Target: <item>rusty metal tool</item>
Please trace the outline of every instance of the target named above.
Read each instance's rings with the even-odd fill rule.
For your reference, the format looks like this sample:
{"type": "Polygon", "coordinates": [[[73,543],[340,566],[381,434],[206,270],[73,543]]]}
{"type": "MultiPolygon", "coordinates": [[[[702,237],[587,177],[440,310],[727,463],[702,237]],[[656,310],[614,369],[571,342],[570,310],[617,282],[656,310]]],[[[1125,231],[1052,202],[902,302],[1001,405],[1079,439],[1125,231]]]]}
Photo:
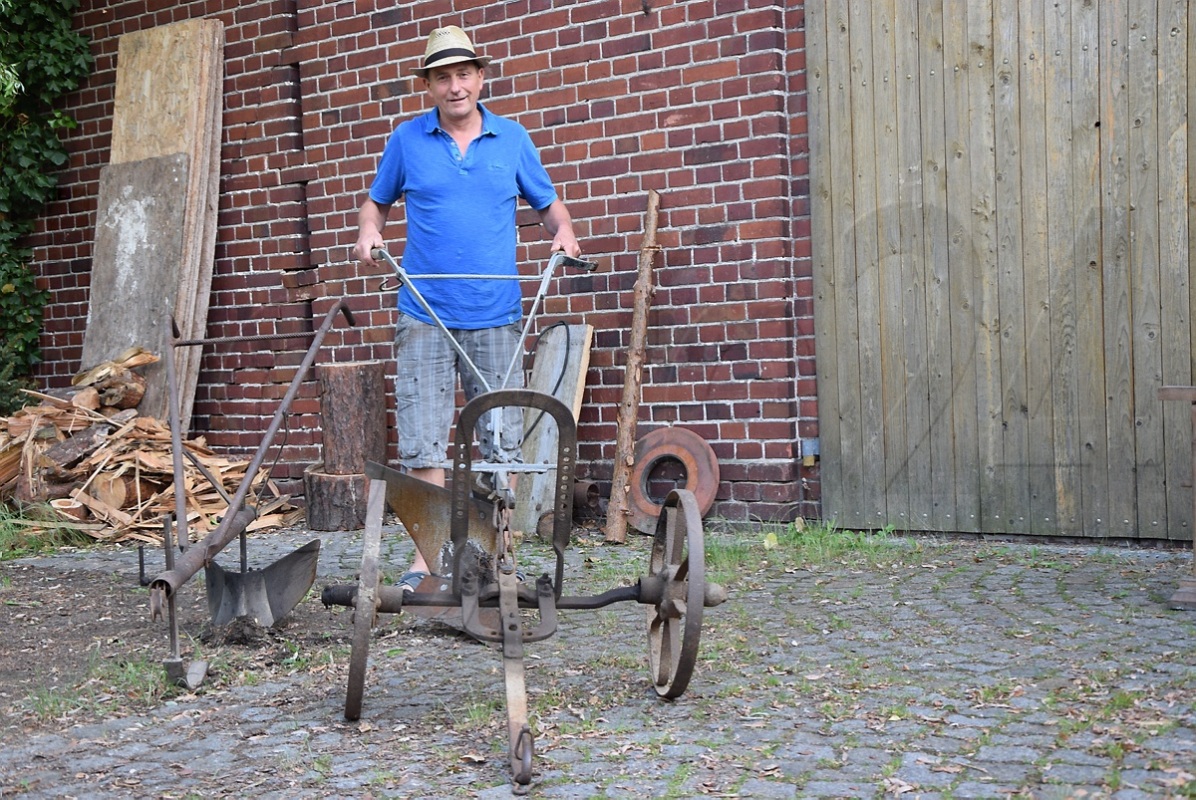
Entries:
{"type": "MultiPolygon", "coordinates": [[[[557,630],[559,609],[597,609],[626,600],[648,605],[649,671],[657,695],[669,700],[683,695],[695,671],[704,608],[716,606],[728,599],[725,589],[705,580],[703,535],[699,505],[692,490],[673,490],[663,504],[647,573],[633,586],[617,587],[596,596],[563,596],[564,554],[572,532],[573,475],[577,433],[571,411],[556,398],[528,390],[505,389],[479,395],[462,408],[453,445],[452,490],[433,487],[376,464],[366,466],[371,482],[359,584],[326,586],[321,594],[324,604],[354,607],[352,648],[344,717],[355,721],[361,715],[372,626],[379,614],[447,608],[459,614],[459,627],[474,638],[501,648],[507,709],[509,763],[513,793],[524,794],[533,780],[534,734],[529,722],[524,653],[526,645],[549,638],[557,630]],[[559,425],[556,482],[552,510],[555,574],[542,573],[531,587],[519,581],[512,538],[502,524],[503,497],[499,496],[496,514],[486,515],[472,496],[472,431],[482,416],[496,408],[509,405],[540,409],[559,425]],[[401,587],[381,585],[378,564],[383,496],[397,509],[405,509],[418,547],[446,572],[428,592],[425,580],[415,592],[405,593],[401,587]]],[[[525,465],[503,465],[516,470],[525,465]]]]}
{"type": "MultiPolygon", "coordinates": [[[[246,529],[258,516],[258,509],[247,500],[253,482],[296,395],[337,315],[342,313],[350,325],[356,324],[345,300],[341,299],[329,310],[318,330],[311,332],[182,340],[172,319],[172,344],[167,354],[167,371],[170,395],[170,417],[176,494],[175,531],[180,545],[189,543],[183,475],[182,423],[179,417],[179,399],[173,352],[176,347],[309,337],[313,339],[245,473],[244,477],[219,524],[201,542],[188,547],[176,558],[170,537],[166,537],[167,568],[150,582],[150,609],[154,620],[169,614],[173,643],[177,638],[177,619],[173,595],[200,569],[205,568],[209,610],[215,624],[224,624],[239,616],[250,616],[262,625],[272,625],[288,613],[304,597],[315,580],[320,541],[316,539],[261,570],[248,569],[246,529]],[[215,563],[215,557],[236,537],[241,537],[241,571],[225,571],[215,563]]],[[[177,654],[172,644],[172,661],[177,654]]]]}
{"type": "MultiPolygon", "coordinates": [[[[453,614],[458,626],[475,639],[501,647],[507,709],[509,762],[513,794],[526,794],[533,779],[534,735],[529,721],[524,646],[551,636],[558,627],[558,609],[595,609],[628,599],[648,606],[649,666],[655,690],[661,698],[676,699],[686,690],[695,669],[703,610],[728,599],[723,587],[705,581],[704,546],[700,510],[693,490],[675,489],[661,507],[648,573],[634,586],[616,588],[592,597],[563,596],[565,552],[571,537],[577,426],[571,410],[551,395],[506,387],[521,354],[523,338],[500,388],[492,389],[395,260],[379,248],[374,259],[388,262],[417,302],[445,333],[461,360],[487,389],[466,403],[458,418],[452,451],[450,490],[423,483],[382,465],[366,464],[370,483],[362,562],[357,585],[326,586],[321,594],[324,604],[354,607],[352,647],[344,717],[352,721],[360,718],[372,628],[378,614],[430,609],[453,614]],[[515,539],[509,524],[513,496],[506,481],[509,474],[555,469],[551,521],[555,571],[537,577],[534,588],[524,585],[516,566],[515,539]],[[510,406],[537,410],[557,423],[557,459],[553,465],[473,463],[473,434],[483,416],[510,406]],[[426,561],[438,574],[425,580],[412,592],[381,584],[378,562],[384,499],[390,503],[426,561]],[[475,469],[494,473],[493,505],[489,512],[473,496],[475,469]],[[524,611],[538,612],[538,619],[525,619],[524,611]]],[[[557,265],[569,262],[562,253],[554,253],[532,306],[533,315],[557,265]]],[[[419,278],[488,277],[440,275],[419,278]]],[[[589,262],[576,262],[586,268],[597,266],[589,262]]],[[[707,477],[695,472],[695,482],[707,477]]]]}

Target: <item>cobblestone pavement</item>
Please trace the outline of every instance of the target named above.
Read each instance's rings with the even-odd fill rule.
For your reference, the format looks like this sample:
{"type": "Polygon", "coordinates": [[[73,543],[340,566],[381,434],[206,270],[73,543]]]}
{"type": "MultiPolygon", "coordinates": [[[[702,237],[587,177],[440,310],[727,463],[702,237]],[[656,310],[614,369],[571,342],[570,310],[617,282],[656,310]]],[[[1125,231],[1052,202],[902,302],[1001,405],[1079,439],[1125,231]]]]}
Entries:
{"type": "MultiPolygon", "coordinates": [[[[527,648],[527,682],[537,738],[535,797],[701,797],[1147,798],[1196,797],[1196,613],[1167,610],[1166,600],[1191,562],[1191,552],[978,541],[900,540],[893,553],[865,561],[772,566],[757,533],[735,539],[711,538],[711,570],[729,569],[730,602],[706,612],[699,667],[687,694],[676,702],[658,701],[646,675],[644,609],[628,602],[597,611],[564,612],[557,635],[527,648]]],[[[362,719],[348,724],[343,717],[349,613],[319,610],[315,620],[335,633],[329,647],[292,672],[175,695],[153,709],[87,724],[45,728],[0,748],[0,797],[509,797],[501,659],[495,651],[406,614],[385,616],[373,642],[362,719]]],[[[570,548],[565,594],[578,594],[570,579],[605,589],[604,578],[641,573],[650,543],[643,537],[622,548],[583,543],[570,548]]],[[[18,562],[23,569],[120,571],[135,576],[136,551],[98,549],[18,562]]],[[[319,582],[351,581],[362,552],[358,534],[323,534],[319,582]]],[[[303,531],[288,531],[252,538],[251,556],[264,564],[311,538],[303,531]]],[[[398,535],[386,537],[387,561],[401,569],[411,547],[398,535]]]]}

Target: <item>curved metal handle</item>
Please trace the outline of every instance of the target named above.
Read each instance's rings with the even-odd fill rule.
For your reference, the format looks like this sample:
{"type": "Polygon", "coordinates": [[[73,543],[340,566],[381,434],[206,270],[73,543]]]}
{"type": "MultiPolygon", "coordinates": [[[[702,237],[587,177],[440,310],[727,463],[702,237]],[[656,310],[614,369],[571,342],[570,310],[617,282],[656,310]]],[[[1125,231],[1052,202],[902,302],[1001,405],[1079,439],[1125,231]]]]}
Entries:
{"type": "Polygon", "coordinates": [[[551,272],[556,266],[561,265],[567,267],[581,270],[587,272],[595,272],[598,268],[598,262],[572,257],[567,255],[561,250],[557,250],[551,254],[548,268],[551,272]]]}

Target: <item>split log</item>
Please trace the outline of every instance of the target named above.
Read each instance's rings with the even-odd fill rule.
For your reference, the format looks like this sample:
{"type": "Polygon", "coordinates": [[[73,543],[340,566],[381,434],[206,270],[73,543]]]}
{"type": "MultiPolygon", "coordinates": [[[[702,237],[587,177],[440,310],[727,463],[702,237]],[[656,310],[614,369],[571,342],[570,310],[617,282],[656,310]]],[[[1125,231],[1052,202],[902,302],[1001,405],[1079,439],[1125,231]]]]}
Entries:
{"type": "Polygon", "coordinates": [[[72,498],[66,497],[49,501],[50,505],[65,518],[73,520],[83,520],[87,518],[88,514],[87,508],[80,502],[72,498]]]}
{"type": "Polygon", "coordinates": [[[307,527],[321,531],[356,530],[364,527],[366,511],[367,483],[365,474],[335,474],[321,471],[322,463],[317,462],[304,470],[304,482],[307,527]]]}
{"type": "Polygon", "coordinates": [[[646,347],[647,316],[654,290],[652,268],[657,251],[656,238],[659,196],[655,190],[649,190],[644,233],[639,255],[637,279],[634,288],[633,311],[622,398],[618,410],[612,483],[604,538],[607,543],[625,544],[629,512],[629,478],[634,461],[634,445],[642,381],[642,371],[646,347]]]}
{"type": "MultiPolygon", "coordinates": [[[[160,541],[161,515],[174,512],[173,464],[170,431],[155,418],[137,416],[137,410],[103,407],[99,413],[72,404],[72,399],[28,391],[40,403],[21,409],[11,417],[0,419],[0,502],[12,499],[28,504],[70,498],[98,521],[88,524],[87,533],[98,540],[118,542],[128,539],[153,542],[160,541]]],[[[202,532],[212,520],[227,512],[227,498],[244,477],[248,463],[218,458],[200,437],[182,443],[204,466],[205,474],[189,461],[184,466],[184,486],[189,524],[195,532],[202,532]],[[206,476],[221,486],[218,491],[206,476]]],[[[279,513],[261,516],[254,529],[298,522],[301,516],[272,483],[265,483],[276,499],[263,501],[263,507],[277,508],[279,513]]],[[[66,514],[75,508],[73,503],[54,503],[66,514]]],[[[263,469],[254,480],[260,483],[267,475],[263,469]]]]}
{"type": "Polygon", "coordinates": [[[60,468],[69,468],[74,466],[82,459],[103,445],[105,441],[105,436],[108,431],[108,425],[93,425],[88,428],[47,448],[42,455],[45,460],[60,468]]]}
{"type": "Polygon", "coordinates": [[[71,399],[71,403],[74,407],[95,411],[99,409],[101,404],[98,389],[94,386],[87,386],[73,395],[71,399]]]}
{"type": "Polygon", "coordinates": [[[121,370],[93,386],[98,391],[98,398],[101,406],[119,409],[130,409],[138,406],[146,391],[147,383],[144,377],[128,370],[121,370]]]}
{"type": "Polygon", "coordinates": [[[321,416],[323,433],[322,472],[335,475],[359,475],[364,473],[366,460],[384,463],[386,448],[386,406],[384,370],[382,362],[351,362],[318,367],[321,390],[321,416]]]}

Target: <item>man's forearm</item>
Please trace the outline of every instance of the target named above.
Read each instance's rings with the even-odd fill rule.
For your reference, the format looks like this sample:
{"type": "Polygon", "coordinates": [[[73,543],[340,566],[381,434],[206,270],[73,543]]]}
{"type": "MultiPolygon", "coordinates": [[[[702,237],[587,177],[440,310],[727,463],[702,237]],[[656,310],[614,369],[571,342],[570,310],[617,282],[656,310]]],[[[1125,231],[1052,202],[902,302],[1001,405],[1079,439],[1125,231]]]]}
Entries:
{"type": "Polygon", "coordinates": [[[360,209],[358,217],[358,238],[353,253],[357,259],[372,266],[376,263],[372,256],[372,250],[384,246],[382,235],[387,220],[390,206],[381,206],[371,199],[367,199],[360,209]]]}
{"type": "Polygon", "coordinates": [[[569,256],[576,257],[580,255],[581,249],[574,233],[571,216],[563,202],[558,199],[547,208],[540,212],[541,220],[547,230],[553,237],[552,250],[562,250],[569,256]]]}

